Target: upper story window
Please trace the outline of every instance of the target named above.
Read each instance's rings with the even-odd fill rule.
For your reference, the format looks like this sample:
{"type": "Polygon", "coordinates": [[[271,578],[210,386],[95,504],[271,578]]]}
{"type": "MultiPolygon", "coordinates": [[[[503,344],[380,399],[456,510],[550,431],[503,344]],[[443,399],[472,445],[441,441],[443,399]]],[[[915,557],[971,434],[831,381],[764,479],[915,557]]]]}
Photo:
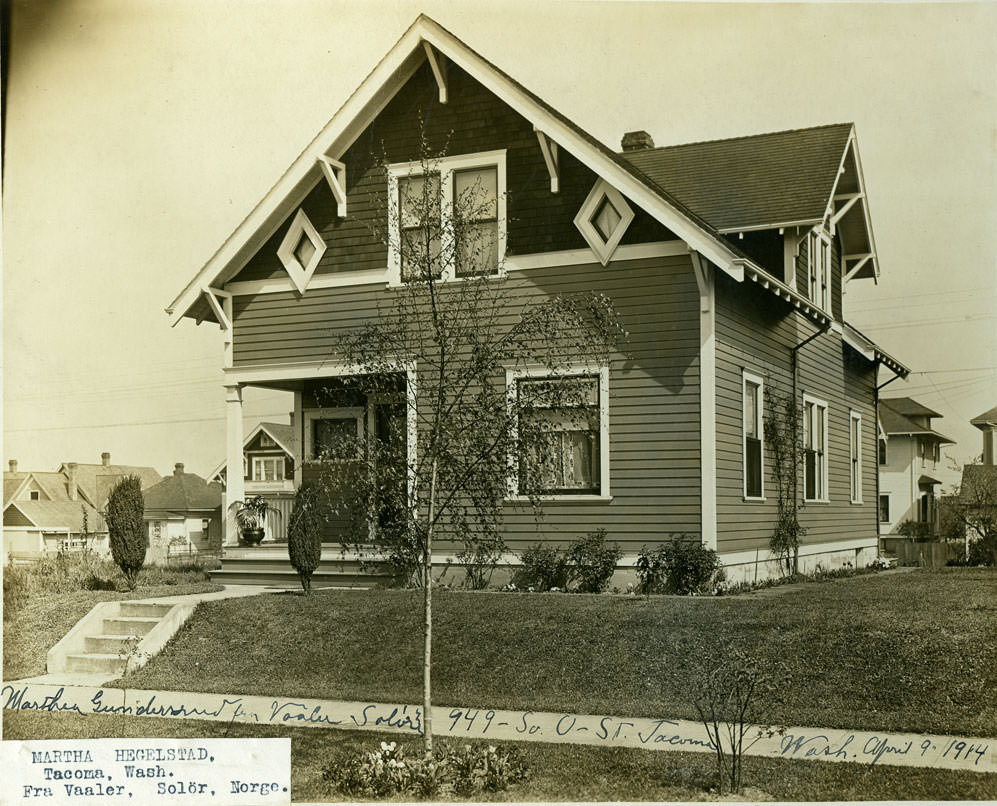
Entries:
{"type": "Polygon", "coordinates": [[[743,459],[744,494],[745,499],[761,499],[763,494],[763,382],[761,378],[745,372],[743,378],[743,459]]]}
{"type": "Polygon", "coordinates": [[[808,298],[825,311],[830,311],[831,263],[831,243],[830,236],[821,226],[810,231],[808,238],[808,298]]]}
{"type": "Polygon", "coordinates": [[[809,501],[824,502],[828,501],[828,466],[827,447],[828,425],[828,408],[826,402],[804,395],[803,428],[804,468],[804,500],[809,501]]]}
{"type": "Polygon", "coordinates": [[[879,465],[887,465],[887,440],[883,438],[879,438],[878,443],[878,461],[879,465]]]}
{"type": "Polygon", "coordinates": [[[506,208],[505,197],[505,151],[439,158],[428,163],[416,162],[389,166],[389,268],[394,283],[433,279],[449,280],[473,276],[499,275],[505,251],[506,208]]]}

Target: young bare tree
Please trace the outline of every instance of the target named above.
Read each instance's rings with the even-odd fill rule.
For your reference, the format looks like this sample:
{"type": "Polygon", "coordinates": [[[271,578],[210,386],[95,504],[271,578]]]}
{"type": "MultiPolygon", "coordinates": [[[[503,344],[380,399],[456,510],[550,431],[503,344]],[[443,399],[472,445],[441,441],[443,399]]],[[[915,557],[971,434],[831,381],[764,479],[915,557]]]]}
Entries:
{"type": "Polygon", "coordinates": [[[965,536],[965,560],[971,564],[997,565],[997,467],[975,463],[964,465],[961,483],[949,499],[950,515],[960,524],[965,536]]]}
{"type": "Polygon", "coordinates": [[[326,444],[323,480],[337,517],[345,518],[356,543],[381,546],[424,591],[424,734],[427,753],[432,753],[431,690],[433,547],[439,540],[461,547],[458,558],[472,587],[484,587],[505,549],[501,529],[504,502],[510,497],[533,502],[553,485],[598,483],[598,452],[599,372],[626,336],[610,299],[598,293],[565,296],[541,294],[526,280],[506,276],[499,253],[503,222],[496,169],[454,170],[424,142],[418,165],[396,179],[381,220],[398,222],[374,231],[397,261],[400,283],[381,297],[377,317],[339,338],[336,357],[355,367],[357,373],[336,392],[363,396],[378,407],[377,427],[358,441],[344,434],[326,444]]]}

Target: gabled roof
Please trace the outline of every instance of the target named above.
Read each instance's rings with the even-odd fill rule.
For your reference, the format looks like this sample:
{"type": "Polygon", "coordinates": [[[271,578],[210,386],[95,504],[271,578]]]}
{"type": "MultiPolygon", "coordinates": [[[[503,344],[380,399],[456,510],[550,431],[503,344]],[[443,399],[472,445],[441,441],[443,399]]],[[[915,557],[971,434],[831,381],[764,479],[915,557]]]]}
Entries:
{"type": "Polygon", "coordinates": [[[903,415],[908,417],[917,416],[924,416],[934,418],[939,418],[943,416],[939,413],[930,409],[909,397],[902,397],[898,398],[885,398],[880,400],[881,404],[888,405],[890,409],[903,415]]]}
{"type": "Polygon", "coordinates": [[[997,465],[966,464],[963,468],[960,490],[960,497],[964,503],[972,503],[981,500],[993,500],[993,495],[987,491],[997,491],[997,465]]]}
{"type": "MultiPolygon", "coordinates": [[[[899,398],[895,399],[881,399],[879,403],[879,415],[881,426],[888,435],[896,435],[925,436],[932,437],[941,444],[954,444],[954,441],[937,432],[918,423],[911,419],[910,416],[917,416],[917,411],[912,415],[903,413],[902,408],[923,409],[926,413],[932,411],[921,406],[909,398],[899,398]],[[895,408],[891,405],[896,401],[900,403],[900,408],[895,408]]],[[[942,416],[931,412],[930,416],[942,416]]]]}
{"type": "Polygon", "coordinates": [[[155,510],[185,512],[211,510],[219,508],[222,502],[222,489],[220,485],[209,483],[203,478],[195,474],[183,472],[179,470],[172,475],[165,478],[153,486],[143,491],[143,495],[146,512],[155,510]]]}
{"type": "Polygon", "coordinates": [[[823,220],[852,130],[852,124],[845,123],[817,127],[625,152],[621,155],[720,231],[748,230],[801,223],[812,224],[823,220]]]}
{"type": "Polygon", "coordinates": [[[5,508],[5,512],[11,508],[18,509],[36,528],[50,528],[56,531],[67,530],[74,532],[82,532],[83,518],[83,511],[86,510],[88,529],[92,532],[104,531],[105,527],[97,511],[85,501],[54,500],[56,501],[15,501],[5,508]]]}
{"type": "MultiPolygon", "coordinates": [[[[117,483],[127,476],[135,476],[139,478],[142,490],[158,482],[162,477],[154,468],[143,466],[113,465],[76,463],[76,479],[77,485],[91,503],[98,507],[102,507],[110,492],[117,483]]],[[[67,462],[59,466],[58,473],[63,476],[63,483],[67,477],[67,462]]]]}
{"type": "Polygon", "coordinates": [[[620,154],[659,186],[721,233],[729,233],[797,226],[811,227],[834,215],[846,252],[857,257],[844,269],[857,277],[878,277],[878,266],[853,124],[845,123],[625,152],[620,154]],[[854,195],[859,198],[847,206],[854,195]]]}
{"type": "Polygon", "coordinates": [[[57,472],[24,471],[15,473],[4,471],[4,506],[19,496],[26,487],[30,486],[32,482],[44,493],[47,499],[54,501],[71,501],[68,486],[68,479],[64,474],[57,472]]]}
{"type": "MultiPolygon", "coordinates": [[[[292,425],[267,422],[260,422],[243,441],[243,452],[262,431],[269,434],[283,451],[294,460],[295,456],[295,430],[292,425]]],[[[227,459],[221,462],[208,476],[209,479],[216,479],[227,467],[227,459]]]]}
{"type": "Polygon", "coordinates": [[[987,411],[970,420],[971,424],[982,430],[984,430],[990,427],[997,427],[997,406],[987,411]]]}
{"type": "Polygon", "coordinates": [[[740,281],[747,258],[719,236],[716,230],[634,166],[569,120],[429,17],[421,14],[345,103],[167,309],[174,325],[184,316],[195,316],[200,320],[219,321],[215,308],[200,301],[207,288],[219,287],[234,276],[323,177],[322,158],[338,160],[347,149],[415,71],[427,60],[427,48],[437,51],[483,85],[560,146],[565,149],[721,269],[740,281]]]}

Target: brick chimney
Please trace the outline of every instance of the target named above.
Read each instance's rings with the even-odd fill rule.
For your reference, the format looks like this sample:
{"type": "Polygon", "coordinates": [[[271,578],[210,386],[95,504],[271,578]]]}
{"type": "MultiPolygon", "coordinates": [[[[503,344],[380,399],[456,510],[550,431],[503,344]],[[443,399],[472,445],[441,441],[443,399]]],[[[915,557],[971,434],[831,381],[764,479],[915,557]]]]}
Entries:
{"type": "Polygon", "coordinates": [[[68,491],[70,500],[74,501],[78,500],[77,481],[76,482],[77,470],[77,463],[73,462],[66,463],[67,483],[68,491]]]}
{"type": "Polygon", "coordinates": [[[184,463],[176,463],[174,470],[174,476],[181,476],[184,472],[184,463]]]}
{"type": "Polygon", "coordinates": [[[104,452],[101,454],[102,466],[106,467],[110,466],[110,458],[111,456],[109,452],[104,452]]]}
{"type": "Polygon", "coordinates": [[[16,459],[9,459],[9,469],[11,473],[17,473],[18,462],[16,459]]]}
{"type": "Polygon", "coordinates": [[[624,133],[621,143],[622,151],[627,152],[654,148],[654,143],[650,134],[642,130],[624,133]]]}

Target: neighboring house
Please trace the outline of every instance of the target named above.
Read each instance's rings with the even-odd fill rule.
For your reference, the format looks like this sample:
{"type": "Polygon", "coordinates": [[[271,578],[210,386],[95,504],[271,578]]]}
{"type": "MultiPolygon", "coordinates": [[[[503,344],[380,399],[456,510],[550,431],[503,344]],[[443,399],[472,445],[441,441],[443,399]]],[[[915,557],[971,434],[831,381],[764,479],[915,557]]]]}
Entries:
{"type": "Polygon", "coordinates": [[[166,560],[171,546],[188,553],[218,552],[222,541],[222,487],[195,474],[184,472],[184,464],[176,463],[174,473],[143,492],[145,509],[144,516],[148,530],[147,561],[161,562],[166,560]]]}
{"type": "Polygon", "coordinates": [[[936,488],[941,482],[936,476],[941,462],[941,446],[954,441],[932,429],[932,419],[943,416],[908,397],[879,400],[880,431],[878,445],[878,459],[880,479],[879,496],[880,535],[884,536],[896,534],[899,527],[906,521],[921,522],[930,533],[937,531],[938,519],[936,488]]]}
{"type": "Polygon", "coordinates": [[[995,433],[997,433],[997,407],[995,407],[972,419],[970,423],[981,431],[982,439],[982,448],[981,465],[986,466],[995,466],[995,433]]]}
{"type": "MultiPolygon", "coordinates": [[[[853,125],[841,124],[656,149],[645,131],[627,133],[619,153],[606,147],[433,21],[421,15],[167,310],[175,323],[185,317],[216,322],[224,332],[229,468],[244,460],[242,393],[246,386],[290,390],[295,394],[296,484],[315,473],[314,459],[323,442],[339,432],[376,433],[391,412],[347,392],[318,408],[315,392],[333,390],[358,369],[336,358],[336,337],[378,315],[378,307],[406,281],[397,256],[370,233],[385,229],[396,234],[409,223],[388,213],[401,185],[419,181],[420,120],[431,148],[448,150],[438,167],[442,211],[459,185],[471,182],[494,195],[494,215],[475,224],[496,245],[490,270],[514,303],[542,300],[547,294],[594,290],[611,297],[630,333],[629,354],[594,367],[586,355],[550,374],[551,383],[570,376],[592,385],[591,401],[585,407],[587,462],[572,462],[578,428],[565,424],[563,471],[544,496],[542,522],[519,503],[514,477],[503,526],[509,561],[538,540],[562,544],[599,526],[625,551],[620,566],[633,568],[639,550],[685,533],[718,550],[732,577],[771,573],[769,543],[778,515],[772,446],[766,442],[764,420],[779,413],[771,394],[789,397],[801,415],[806,459],[798,479],[805,536],[800,565],[870,562],[878,553],[875,389],[880,366],[905,378],[909,371],[845,321],[843,287],[880,273],[853,125]],[[382,152],[392,164],[386,177],[375,165],[382,152]]],[[[396,373],[411,388],[420,370],[409,364],[396,373]]],[[[228,481],[231,500],[246,494],[244,480],[228,481]]],[[[417,443],[415,417],[405,419],[411,451],[417,443]]],[[[531,380],[509,373],[509,394],[531,380]]],[[[450,559],[459,547],[442,545],[434,561],[450,559]]],[[[234,544],[237,534],[229,521],[226,544],[234,544]]]]}
{"type": "MultiPolygon", "coordinates": [[[[258,495],[263,496],[274,510],[268,517],[265,529],[265,541],[286,540],[286,528],[294,501],[297,442],[292,413],[292,424],[260,422],[244,440],[242,457],[243,479],[243,495],[238,497],[226,496],[226,501],[235,501],[258,495]]],[[[223,463],[208,476],[211,481],[227,486],[227,461],[223,463]]]]}
{"type": "MultiPolygon", "coordinates": [[[[963,467],[960,488],[960,504],[966,508],[965,514],[976,527],[970,531],[970,538],[974,540],[986,534],[991,535],[997,533],[997,458],[994,451],[997,428],[997,407],[974,418],[969,422],[982,431],[982,455],[980,464],[968,464],[963,467]]],[[[991,541],[991,551],[996,551],[991,541]]]]}
{"type": "Polygon", "coordinates": [[[151,467],[111,465],[109,453],[104,452],[101,464],[62,463],[56,472],[19,471],[17,460],[9,460],[9,470],[4,475],[3,523],[4,527],[4,562],[11,552],[27,554],[48,553],[83,549],[85,512],[86,516],[85,527],[90,539],[90,548],[102,553],[108,553],[106,525],[100,515],[110,491],[117,482],[129,475],[136,475],[144,486],[157,482],[161,476],[151,467]]]}

